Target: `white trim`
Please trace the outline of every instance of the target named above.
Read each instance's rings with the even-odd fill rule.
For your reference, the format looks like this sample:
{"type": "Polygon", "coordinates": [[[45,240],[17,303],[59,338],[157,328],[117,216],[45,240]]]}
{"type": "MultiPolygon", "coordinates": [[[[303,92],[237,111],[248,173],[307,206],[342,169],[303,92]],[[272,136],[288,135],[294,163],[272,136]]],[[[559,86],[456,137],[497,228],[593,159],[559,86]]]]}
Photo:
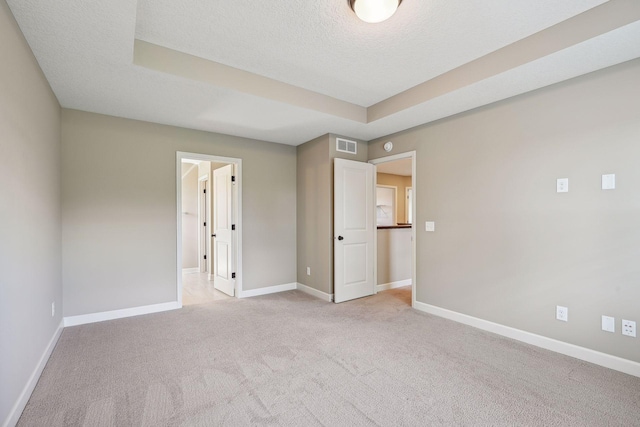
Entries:
{"type": "Polygon", "coordinates": [[[17,423],[29,400],[44,369],[56,345],[64,327],[62,320],[54,333],[37,364],[34,370],[28,380],[18,399],[13,406],[3,424],[3,427],[15,426],[17,423]]]}
{"type": "Polygon", "coordinates": [[[242,159],[236,159],[235,163],[236,181],[236,185],[235,187],[237,192],[235,197],[236,209],[234,209],[234,213],[236,221],[236,228],[237,232],[235,236],[236,249],[235,254],[236,257],[235,262],[236,279],[235,286],[235,291],[236,295],[241,295],[243,291],[242,273],[243,269],[242,264],[242,237],[243,233],[242,218],[242,206],[243,202],[242,191],[242,159]]]}
{"type": "Polygon", "coordinates": [[[293,290],[297,289],[297,283],[293,282],[295,283],[291,283],[273,286],[255,289],[256,290],[248,290],[238,294],[239,298],[243,298],[252,297],[270,294],[293,290]]]}
{"type": "Polygon", "coordinates": [[[211,206],[210,195],[207,191],[209,186],[208,173],[198,178],[198,198],[197,196],[198,204],[198,257],[199,273],[208,273],[208,264],[210,260],[209,249],[207,242],[210,241],[210,228],[211,224],[208,217],[211,206]],[[204,193],[204,204],[201,200],[204,193]]]}
{"type": "Polygon", "coordinates": [[[640,378],[640,363],[561,341],[524,331],[467,315],[420,302],[415,301],[413,307],[418,310],[500,335],[588,362],[635,376],[640,378]]]}
{"type": "Polygon", "coordinates": [[[404,280],[396,281],[384,284],[378,284],[377,287],[377,292],[392,289],[408,286],[412,285],[412,280],[410,279],[406,279],[404,280]]]}
{"type": "Polygon", "coordinates": [[[158,304],[136,307],[96,313],[64,317],[64,326],[67,327],[93,323],[110,320],[130,317],[178,309],[182,307],[182,305],[175,302],[167,302],[158,304]]]}
{"type": "Polygon", "coordinates": [[[242,219],[242,159],[195,153],[184,152],[176,151],[176,205],[177,213],[176,230],[177,234],[176,249],[176,301],[178,308],[182,307],[182,231],[182,222],[181,201],[182,197],[181,174],[181,161],[206,161],[220,163],[234,164],[235,168],[236,186],[237,192],[236,203],[237,209],[234,213],[236,216],[235,255],[236,259],[235,270],[236,274],[235,285],[235,295],[239,297],[242,295],[242,289],[243,285],[242,280],[242,236],[243,232],[242,219]]]}
{"type": "MultiPolygon", "coordinates": [[[[416,255],[417,251],[417,229],[416,224],[418,224],[416,212],[417,185],[417,180],[416,176],[417,170],[416,150],[407,152],[370,160],[368,162],[376,165],[382,163],[408,158],[411,158],[412,162],[412,181],[413,197],[412,216],[413,224],[411,233],[412,245],[412,293],[412,307],[415,308],[416,300],[417,259],[416,255]]],[[[377,282],[377,232],[374,236],[375,241],[374,248],[376,259],[376,266],[375,273],[377,282]]],[[[376,186],[377,184],[377,179],[373,181],[376,186]]]]}
{"type": "Polygon", "coordinates": [[[328,302],[333,302],[333,294],[329,294],[308,286],[301,283],[297,283],[296,289],[306,293],[310,295],[328,302]]]}
{"type": "Polygon", "coordinates": [[[191,268],[184,268],[182,269],[182,273],[185,274],[199,273],[200,271],[198,267],[195,267],[191,268]]]}

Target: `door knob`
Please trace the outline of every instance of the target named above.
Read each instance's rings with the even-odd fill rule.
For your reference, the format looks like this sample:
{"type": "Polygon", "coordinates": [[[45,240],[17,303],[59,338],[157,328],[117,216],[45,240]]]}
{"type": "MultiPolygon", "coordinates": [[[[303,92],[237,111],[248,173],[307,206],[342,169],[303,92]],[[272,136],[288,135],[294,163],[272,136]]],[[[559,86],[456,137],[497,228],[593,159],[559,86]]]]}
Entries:
{"type": "Polygon", "coordinates": [[[340,241],[344,240],[344,237],[342,236],[338,236],[337,240],[338,239],[340,241]]]}
{"type": "Polygon", "coordinates": [[[212,234],[211,237],[216,237],[216,234],[212,234]]]}

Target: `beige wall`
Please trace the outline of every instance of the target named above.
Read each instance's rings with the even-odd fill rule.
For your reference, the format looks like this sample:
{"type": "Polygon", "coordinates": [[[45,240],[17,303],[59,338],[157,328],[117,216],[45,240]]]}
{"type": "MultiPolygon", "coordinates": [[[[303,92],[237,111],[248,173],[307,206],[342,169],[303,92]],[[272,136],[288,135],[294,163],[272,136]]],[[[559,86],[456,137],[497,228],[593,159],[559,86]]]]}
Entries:
{"type": "Polygon", "coordinates": [[[329,155],[331,159],[337,158],[341,158],[351,160],[365,162],[368,160],[368,143],[364,141],[354,138],[346,136],[341,135],[329,134],[329,155]],[[337,151],[336,146],[336,138],[342,138],[357,142],[356,154],[354,154],[337,151]]]}
{"type": "Polygon", "coordinates": [[[183,162],[182,165],[182,262],[182,269],[195,268],[199,266],[198,259],[199,243],[198,238],[199,228],[198,213],[199,206],[198,201],[199,193],[198,189],[199,167],[193,164],[183,162]]]}
{"type": "Polygon", "coordinates": [[[401,223],[407,222],[406,209],[406,188],[410,188],[412,184],[412,178],[409,176],[404,176],[382,173],[377,173],[377,184],[397,187],[396,197],[397,213],[396,222],[401,223]]]}
{"type": "Polygon", "coordinates": [[[176,301],[176,151],[180,151],[239,158],[243,159],[243,285],[245,290],[296,282],[296,148],[290,146],[117,118],[71,110],[62,110],[63,262],[63,276],[65,284],[65,316],[76,315],[176,301]],[[139,164],[153,164],[153,169],[140,168],[139,164]]]}
{"type": "Polygon", "coordinates": [[[343,158],[358,161],[366,161],[368,154],[368,146],[366,142],[348,137],[343,137],[357,142],[356,154],[345,153],[336,151],[336,138],[344,138],[338,135],[327,134],[297,147],[297,178],[298,182],[297,199],[298,214],[297,219],[297,228],[298,232],[297,243],[298,250],[297,267],[298,282],[329,294],[333,294],[333,158],[343,158]],[[307,267],[311,267],[311,275],[306,275],[307,267]]]}
{"type": "Polygon", "coordinates": [[[377,229],[377,285],[391,284],[400,281],[411,280],[412,254],[411,236],[412,232],[411,228],[394,229],[377,229]]]}
{"type": "Polygon", "coordinates": [[[332,239],[333,234],[331,226],[331,164],[328,145],[330,140],[330,135],[325,135],[297,147],[297,248],[298,252],[297,261],[297,281],[305,285],[326,293],[332,293],[333,273],[331,269],[332,239]],[[311,267],[311,276],[306,274],[307,267],[311,267]]]}
{"type": "Polygon", "coordinates": [[[199,179],[206,177],[204,176],[211,177],[211,173],[212,171],[211,166],[211,162],[207,161],[202,161],[198,163],[198,179],[199,179]]]}
{"type": "MultiPolygon", "coordinates": [[[[60,107],[14,19],[5,1],[0,1],[0,158],[0,269],[0,424],[13,425],[17,420],[8,418],[60,324],[62,311],[60,177],[60,107]],[[51,317],[51,302],[56,304],[56,315],[51,317]]],[[[19,415],[22,409],[21,405],[15,415],[19,415]]]]}
{"type": "Polygon", "coordinates": [[[640,212],[640,59],[434,123],[375,140],[369,146],[370,158],[384,157],[382,144],[391,139],[394,143],[394,153],[416,150],[417,154],[417,276],[417,300],[422,302],[639,362],[640,348],[638,340],[620,335],[620,318],[640,321],[638,306],[640,299],[640,228],[637,223],[640,212]],[[600,190],[601,174],[616,173],[618,189],[611,191],[600,190]],[[617,323],[615,335],[601,331],[601,315],[615,316],[617,323]],[[569,323],[555,320],[556,304],[569,307],[569,323]],[[569,177],[570,193],[556,193],[556,179],[569,177]],[[425,232],[422,224],[427,220],[436,222],[436,232],[425,232]]]}

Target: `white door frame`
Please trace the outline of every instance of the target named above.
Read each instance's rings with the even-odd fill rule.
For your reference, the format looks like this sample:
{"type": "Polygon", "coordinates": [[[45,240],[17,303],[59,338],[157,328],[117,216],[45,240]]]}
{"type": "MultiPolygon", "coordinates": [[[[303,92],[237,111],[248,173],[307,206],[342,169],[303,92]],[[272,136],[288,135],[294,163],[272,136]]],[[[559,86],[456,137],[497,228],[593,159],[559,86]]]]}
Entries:
{"type": "Polygon", "coordinates": [[[209,180],[209,175],[208,173],[198,178],[198,218],[199,222],[198,226],[199,232],[198,236],[199,268],[199,273],[209,272],[210,250],[209,244],[211,231],[210,230],[211,225],[209,219],[211,207],[209,180]],[[204,193],[204,203],[202,202],[203,196],[203,189],[204,193]],[[201,225],[205,222],[206,226],[201,225]],[[207,204],[209,207],[207,210],[207,204]],[[206,261],[204,258],[206,255],[206,261]]]}
{"type": "MultiPolygon", "coordinates": [[[[417,233],[416,210],[416,151],[411,151],[402,153],[370,160],[368,162],[376,165],[392,161],[409,158],[412,160],[412,184],[411,188],[413,189],[412,212],[412,229],[411,233],[412,247],[412,307],[415,307],[416,301],[416,249],[417,233]]],[[[375,275],[376,285],[377,283],[377,231],[374,236],[374,247],[376,264],[375,275]]],[[[374,185],[377,186],[377,176],[374,176],[374,185]]],[[[371,209],[376,209],[375,202],[371,209]]]]}
{"type": "Polygon", "coordinates": [[[235,289],[235,293],[236,297],[242,294],[242,234],[243,230],[242,223],[242,159],[196,153],[182,152],[178,151],[176,154],[176,211],[177,223],[176,260],[177,264],[176,273],[176,297],[178,306],[182,308],[182,211],[181,207],[182,199],[182,189],[181,164],[183,159],[187,159],[220,163],[235,164],[236,190],[234,192],[237,196],[235,200],[235,205],[236,209],[234,213],[235,218],[236,230],[234,250],[235,254],[235,270],[236,274],[235,289]]]}

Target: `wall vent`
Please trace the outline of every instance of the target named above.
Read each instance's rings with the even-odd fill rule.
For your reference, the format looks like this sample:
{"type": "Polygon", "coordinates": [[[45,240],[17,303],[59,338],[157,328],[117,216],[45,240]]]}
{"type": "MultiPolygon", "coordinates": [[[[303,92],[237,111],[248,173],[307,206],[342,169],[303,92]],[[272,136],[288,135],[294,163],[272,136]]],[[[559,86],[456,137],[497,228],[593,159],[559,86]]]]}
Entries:
{"type": "Polygon", "coordinates": [[[336,151],[354,154],[358,153],[357,152],[357,143],[356,141],[346,140],[348,139],[337,138],[336,141],[336,151]]]}

